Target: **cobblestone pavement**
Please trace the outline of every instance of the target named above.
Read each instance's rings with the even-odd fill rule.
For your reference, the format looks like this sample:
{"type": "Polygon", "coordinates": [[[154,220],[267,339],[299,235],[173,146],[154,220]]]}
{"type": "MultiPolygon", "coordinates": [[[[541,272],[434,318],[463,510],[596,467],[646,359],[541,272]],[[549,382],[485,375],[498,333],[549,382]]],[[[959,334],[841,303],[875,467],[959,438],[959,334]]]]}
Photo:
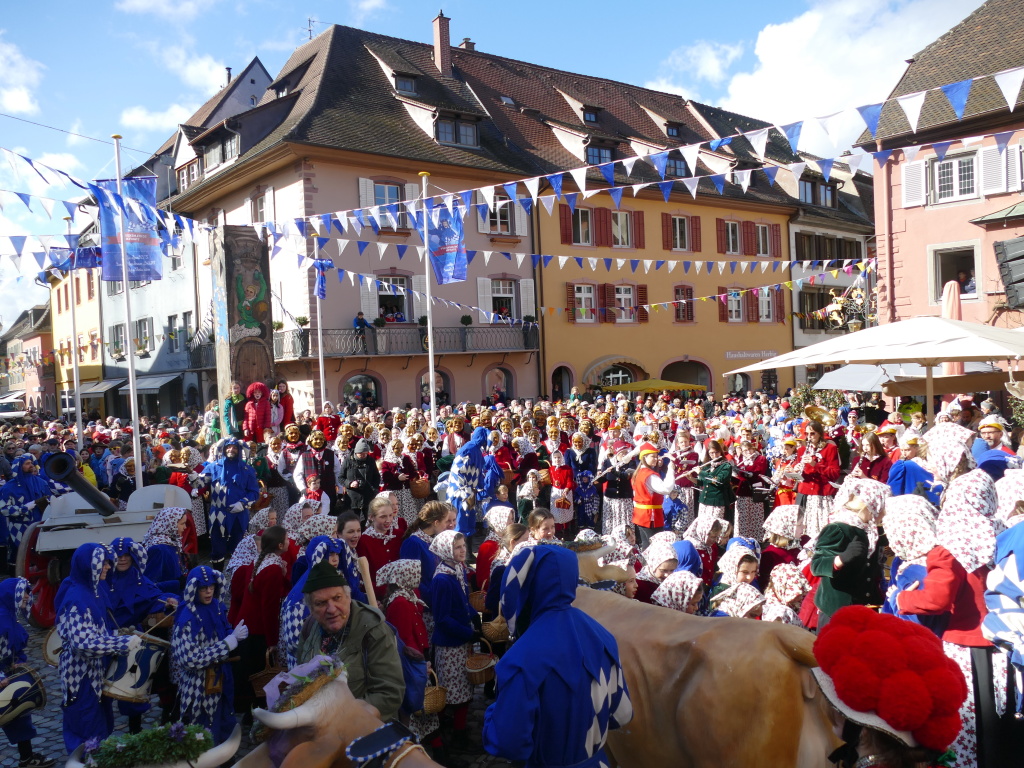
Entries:
{"type": "MultiPolygon", "coordinates": [[[[36,751],[58,759],[59,766],[66,758],[63,741],[60,685],[56,668],[44,664],[42,656],[42,647],[47,634],[46,630],[30,629],[29,658],[28,666],[33,668],[43,677],[47,698],[45,709],[32,711],[33,722],[38,734],[34,744],[36,751]]],[[[482,685],[475,688],[468,721],[470,734],[470,748],[467,752],[455,753],[455,757],[474,768],[507,768],[508,762],[485,753],[481,744],[481,736],[484,711],[488,703],[484,697],[482,685]]],[[[0,735],[0,768],[15,768],[18,763],[17,750],[0,735]]],[[[158,725],[161,711],[156,704],[144,717],[143,728],[158,725]]],[[[127,733],[127,718],[118,714],[115,704],[115,733],[127,733]]],[[[246,734],[237,757],[242,757],[254,747],[246,734]]]]}

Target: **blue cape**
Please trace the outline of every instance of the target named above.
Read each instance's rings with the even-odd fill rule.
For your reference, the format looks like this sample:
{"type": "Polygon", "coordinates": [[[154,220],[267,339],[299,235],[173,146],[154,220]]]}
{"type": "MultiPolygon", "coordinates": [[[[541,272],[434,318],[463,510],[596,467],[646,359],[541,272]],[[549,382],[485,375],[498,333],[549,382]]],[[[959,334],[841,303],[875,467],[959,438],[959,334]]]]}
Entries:
{"type": "Polygon", "coordinates": [[[182,602],[176,614],[175,626],[184,628],[191,624],[193,632],[200,627],[208,640],[223,640],[232,630],[227,618],[227,611],[220,598],[223,588],[223,578],[221,573],[207,566],[198,566],[189,572],[182,602]],[[198,601],[198,589],[207,586],[215,586],[214,597],[210,605],[204,605],[198,601]]]}

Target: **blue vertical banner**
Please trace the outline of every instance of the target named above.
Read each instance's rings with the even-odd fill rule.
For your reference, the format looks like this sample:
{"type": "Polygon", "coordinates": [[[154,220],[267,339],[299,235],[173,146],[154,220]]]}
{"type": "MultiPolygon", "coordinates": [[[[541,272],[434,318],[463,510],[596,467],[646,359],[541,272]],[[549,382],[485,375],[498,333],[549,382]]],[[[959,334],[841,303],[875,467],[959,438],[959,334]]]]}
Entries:
{"type": "MultiPolygon", "coordinates": [[[[162,279],[161,239],[158,234],[156,221],[137,216],[131,206],[125,205],[123,209],[126,232],[124,238],[127,256],[129,281],[150,281],[162,279]]],[[[100,217],[101,243],[101,279],[105,281],[123,281],[120,241],[120,219],[118,206],[104,195],[97,195],[100,217]]],[[[126,178],[122,180],[123,197],[134,199],[149,206],[155,206],[157,177],[153,176],[126,178]]],[[[96,180],[95,185],[108,192],[117,193],[117,180],[96,180]]]]}
{"type": "Polygon", "coordinates": [[[437,215],[436,224],[431,221],[428,231],[428,245],[429,255],[437,283],[442,285],[467,280],[468,258],[464,240],[463,219],[459,216],[452,216],[446,207],[439,206],[427,217],[432,220],[437,215]]]}

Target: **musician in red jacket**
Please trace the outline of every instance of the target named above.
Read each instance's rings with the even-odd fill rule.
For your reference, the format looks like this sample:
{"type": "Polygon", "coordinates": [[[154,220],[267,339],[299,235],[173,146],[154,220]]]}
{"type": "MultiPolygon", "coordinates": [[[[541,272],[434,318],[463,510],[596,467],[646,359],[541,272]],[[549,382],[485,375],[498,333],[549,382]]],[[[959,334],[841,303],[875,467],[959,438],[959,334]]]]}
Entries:
{"type": "Polygon", "coordinates": [[[823,426],[818,422],[809,420],[806,424],[806,444],[799,453],[801,462],[802,481],[797,485],[797,493],[805,496],[804,511],[804,534],[814,539],[823,527],[828,524],[832,509],[832,498],[837,488],[831,484],[839,479],[840,467],[838,449],[834,443],[825,439],[823,426]]]}
{"type": "Polygon", "coordinates": [[[665,480],[661,477],[658,470],[662,461],[657,448],[649,442],[641,445],[639,451],[639,467],[632,477],[631,483],[633,491],[633,514],[632,519],[642,549],[646,549],[651,537],[664,528],[664,516],[662,506],[664,498],[674,487],[675,467],[670,457],[665,480]]]}

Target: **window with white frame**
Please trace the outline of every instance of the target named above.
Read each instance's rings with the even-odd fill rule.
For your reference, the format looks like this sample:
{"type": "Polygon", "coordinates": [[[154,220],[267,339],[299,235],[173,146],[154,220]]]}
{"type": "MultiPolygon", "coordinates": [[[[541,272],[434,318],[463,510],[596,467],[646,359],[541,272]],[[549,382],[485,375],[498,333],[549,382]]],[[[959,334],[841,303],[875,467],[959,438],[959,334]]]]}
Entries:
{"type": "Polygon", "coordinates": [[[386,276],[376,278],[382,285],[378,287],[378,296],[379,316],[384,318],[388,322],[408,322],[408,298],[407,291],[409,287],[409,278],[404,276],[386,276]]]}
{"type": "Polygon", "coordinates": [[[933,186],[936,202],[946,202],[977,197],[978,192],[976,154],[969,154],[933,162],[933,186]]]}
{"type": "Polygon", "coordinates": [[[79,363],[85,362],[85,350],[86,344],[84,335],[77,335],[77,343],[75,352],[78,356],[79,363]]]}
{"type": "Polygon", "coordinates": [[[182,312],[182,328],[184,335],[182,342],[183,345],[188,343],[191,339],[193,334],[193,311],[182,312]]]}
{"type": "Polygon", "coordinates": [[[959,284],[961,296],[968,299],[973,299],[977,297],[976,263],[975,247],[960,247],[933,251],[933,266],[935,277],[932,302],[941,302],[944,287],[948,282],[955,281],[959,284]]]}
{"type": "Polygon", "coordinates": [[[152,351],[155,349],[155,343],[153,317],[141,318],[134,322],[134,341],[137,349],[152,351]]]}
{"type": "Polygon", "coordinates": [[[497,319],[515,317],[516,281],[511,279],[491,279],[492,312],[499,316],[497,319]]]}
{"type": "Polygon", "coordinates": [[[408,94],[416,94],[416,78],[412,76],[396,74],[395,77],[395,86],[397,91],[408,94]]]}
{"type": "Polygon", "coordinates": [[[107,281],[107,296],[113,296],[122,293],[124,289],[124,285],[123,281],[107,281]]]}
{"type": "Polygon", "coordinates": [[[94,361],[98,359],[99,349],[100,343],[98,331],[90,331],[89,335],[90,339],[89,343],[90,345],[90,359],[94,361]]]}
{"type": "Polygon", "coordinates": [[[674,250],[689,250],[689,244],[690,240],[689,235],[689,217],[683,216],[676,216],[672,218],[672,246],[674,250]]]}
{"type": "Polygon", "coordinates": [[[116,353],[122,355],[126,353],[126,348],[125,339],[126,333],[124,324],[118,324],[110,327],[110,345],[112,354],[116,353]]]}
{"type": "Polygon", "coordinates": [[[591,323],[596,321],[596,315],[595,286],[591,284],[577,284],[574,286],[575,300],[575,321],[578,323],[591,323]]]}
{"type": "Polygon", "coordinates": [[[632,246],[631,229],[631,214],[626,211],[611,211],[612,240],[613,247],[627,248],[632,246]]]}
{"type": "Polygon", "coordinates": [[[573,227],[572,241],[574,245],[592,245],[591,216],[591,210],[584,208],[578,208],[573,212],[572,221],[572,229],[573,227]]]}
{"type": "Polygon", "coordinates": [[[741,254],[740,223],[735,221],[725,221],[726,231],[726,254],[741,254]]]}
{"type": "Polygon", "coordinates": [[[774,321],[774,307],[773,303],[774,297],[772,291],[763,288],[758,295],[759,322],[768,323],[774,321]]]}
{"type": "Polygon", "coordinates": [[[509,235],[513,234],[513,208],[514,204],[509,196],[503,193],[495,193],[493,204],[488,215],[488,230],[490,234],[509,235]]]}
{"type": "Polygon", "coordinates": [[[760,224],[756,226],[756,234],[757,256],[764,257],[768,257],[770,250],[770,228],[768,225],[760,224]]]}
{"type": "Polygon", "coordinates": [[[634,287],[631,285],[617,285],[615,288],[615,300],[616,318],[617,322],[630,322],[635,320],[635,298],[634,287]]]}
{"type": "MultiPolygon", "coordinates": [[[[384,206],[400,204],[403,200],[404,189],[402,184],[386,182],[374,182],[374,205],[383,208],[384,206]]],[[[399,228],[411,228],[411,223],[407,213],[403,213],[399,207],[400,212],[396,218],[399,228]]],[[[382,213],[379,221],[384,222],[389,220],[386,214],[382,213]]],[[[392,229],[390,222],[382,228],[392,229]]]]}
{"type": "Polygon", "coordinates": [[[727,314],[729,322],[743,322],[744,318],[743,307],[743,297],[741,293],[737,291],[729,291],[727,298],[727,314]]]}
{"type": "Polygon", "coordinates": [[[180,245],[175,247],[171,247],[169,251],[170,261],[170,270],[173,271],[179,270],[183,267],[182,246],[180,245]]]}
{"type": "Polygon", "coordinates": [[[260,195],[251,199],[251,218],[253,222],[260,223],[265,222],[266,218],[266,200],[265,195],[260,195]]]}
{"type": "Polygon", "coordinates": [[[602,374],[602,382],[603,386],[613,386],[632,383],[634,379],[633,374],[629,370],[622,366],[612,366],[602,374]]]}
{"type": "Polygon", "coordinates": [[[181,347],[181,342],[178,337],[179,328],[178,327],[178,315],[168,315],[167,326],[167,350],[172,353],[179,351],[181,347]]]}

